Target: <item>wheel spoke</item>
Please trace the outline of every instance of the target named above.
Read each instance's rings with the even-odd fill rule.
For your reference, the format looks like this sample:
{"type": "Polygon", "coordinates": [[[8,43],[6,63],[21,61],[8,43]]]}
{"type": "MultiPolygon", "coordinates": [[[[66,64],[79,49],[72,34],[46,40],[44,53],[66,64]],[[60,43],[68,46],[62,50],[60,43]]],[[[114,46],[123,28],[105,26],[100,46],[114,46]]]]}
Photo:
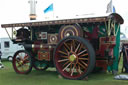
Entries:
{"type": "Polygon", "coordinates": [[[80,69],[80,66],[78,64],[78,70],[80,74],[82,73],[80,69]]]}
{"type": "Polygon", "coordinates": [[[29,65],[28,64],[24,64],[24,66],[29,67],[29,65]]]}
{"type": "Polygon", "coordinates": [[[68,54],[62,51],[57,51],[62,54],[66,55],[68,54]]]}
{"type": "Polygon", "coordinates": [[[83,65],[79,62],[78,63],[81,67],[85,69],[85,66],[83,65]]]}
{"type": "Polygon", "coordinates": [[[76,67],[76,64],[74,64],[71,74],[71,77],[73,75],[75,67],[76,67]]]}
{"type": "Polygon", "coordinates": [[[20,64],[21,63],[17,62],[19,68],[20,65],[20,64]]]}
{"type": "Polygon", "coordinates": [[[28,59],[28,55],[26,54],[23,60],[24,60],[28,59]]]}
{"type": "Polygon", "coordinates": [[[81,60],[82,63],[87,67],[88,66],[85,62],[81,60]]]}
{"type": "Polygon", "coordinates": [[[78,68],[76,65],[76,70],[79,74],[78,68]]]}
{"type": "Polygon", "coordinates": [[[20,60],[21,62],[21,60],[16,59],[16,61],[18,65],[18,67],[21,66],[20,60]]]}
{"type": "Polygon", "coordinates": [[[79,58],[77,59],[84,60],[88,60],[88,58],[79,58]]]}
{"type": "Polygon", "coordinates": [[[30,63],[30,61],[28,60],[26,61],[24,62],[26,63],[30,63]]]}
{"type": "Polygon", "coordinates": [[[19,67],[21,68],[21,71],[25,71],[24,70],[23,66],[19,67]]]}
{"type": "Polygon", "coordinates": [[[23,60],[22,56],[19,54],[17,55],[19,56],[21,60],[23,60]]]}
{"type": "Polygon", "coordinates": [[[79,66],[77,67],[76,65],[76,70],[80,75],[81,73],[81,72],[79,68],[81,67],[79,66]]]}
{"type": "Polygon", "coordinates": [[[70,71],[69,71],[71,74],[72,66],[73,64],[71,63],[70,67],[70,71]]]}
{"type": "Polygon", "coordinates": [[[71,48],[70,52],[73,52],[73,47],[71,43],[71,48]]]}
{"type": "Polygon", "coordinates": [[[70,51],[70,49],[66,43],[63,44],[66,46],[70,51]]]}
{"type": "Polygon", "coordinates": [[[18,63],[17,67],[21,67],[23,65],[19,64],[18,63]]]}
{"type": "Polygon", "coordinates": [[[28,56],[26,53],[25,56],[28,56]]]}
{"type": "Polygon", "coordinates": [[[80,55],[80,57],[84,56],[88,56],[88,53],[84,53],[86,54],[80,55]]]}
{"type": "Polygon", "coordinates": [[[16,62],[19,63],[21,61],[18,59],[16,59],[16,62]]]}
{"type": "Polygon", "coordinates": [[[58,60],[58,62],[62,62],[70,60],[68,59],[64,59],[62,60],[58,60]]]}
{"type": "Polygon", "coordinates": [[[78,56],[87,51],[86,49],[77,54],[78,56]]]}
{"type": "Polygon", "coordinates": [[[80,44],[79,44],[76,49],[75,52],[75,54],[78,50],[80,46],[80,44]]]}
{"type": "Polygon", "coordinates": [[[75,40],[72,41],[73,50],[74,50],[76,45],[75,44],[75,40]]]}
{"type": "Polygon", "coordinates": [[[78,54],[81,50],[83,46],[81,43],[79,50],[78,49],[78,54]]]}
{"type": "Polygon", "coordinates": [[[67,50],[64,46],[64,48],[68,54],[68,48],[67,50]]]}
{"type": "Polygon", "coordinates": [[[68,56],[67,56],[61,56],[59,57],[68,58],[68,56]]]}
{"type": "Polygon", "coordinates": [[[70,62],[62,71],[65,71],[71,64],[70,62]]]}
{"type": "Polygon", "coordinates": [[[63,67],[69,63],[71,61],[67,61],[67,62],[63,64],[63,67]]]}

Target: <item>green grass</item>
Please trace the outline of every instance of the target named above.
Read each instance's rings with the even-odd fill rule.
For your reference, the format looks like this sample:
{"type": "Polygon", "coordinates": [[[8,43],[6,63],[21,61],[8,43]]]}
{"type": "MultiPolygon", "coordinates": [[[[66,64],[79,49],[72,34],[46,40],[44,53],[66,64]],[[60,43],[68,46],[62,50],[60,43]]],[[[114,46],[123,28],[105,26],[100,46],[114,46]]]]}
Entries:
{"type": "MultiPolygon", "coordinates": [[[[31,73],[27,75],[24,75],[16,74],[13,69],[12,66],[11,62],[4,61],[3,63],[5,66],[5,68],[4,69],[0,69],[0,85],[127,85],[128,83],[128,81],[126,80],[116,80],[114,79],[114,75],[113,75],[110,73],[94,73],[90,75],[89,74],[88,80],[70,80],[62,78],[59,78],[57,73],[54,68],[52,69],[50,68],[46,71],[38,71],[33,69],[31,73]]],[[[119,68],[121,68],[121,65],[120,66],[119,68]]],[[[119,63],[121,64],[123,63],[119,63]]]]}

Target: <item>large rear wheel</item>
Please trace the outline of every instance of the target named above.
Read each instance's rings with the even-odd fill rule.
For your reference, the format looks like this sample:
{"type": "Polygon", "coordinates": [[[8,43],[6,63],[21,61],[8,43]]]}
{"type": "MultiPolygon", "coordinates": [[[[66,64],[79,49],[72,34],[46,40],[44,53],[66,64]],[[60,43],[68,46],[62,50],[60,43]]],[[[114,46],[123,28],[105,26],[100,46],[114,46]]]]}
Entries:
{"type": "Polygon", "coordinates": [[[13,67],[16,73],[23,74],[29,74],[27,73],[31,72],[32,68],[32,57],[30,53],[24,50],[21,50],[17,51],[14,55],[13,60],[12,64],[13,62],[13,67]]]}
{"type": "Polygon", "coordinates": [[[94,50],[92,46],[88,41],[83,38],[74,36],[69,37],[65,38],[64,39],[60,41],[55,50],[54,55],[54,60],[53,60],[57,70],[59,74],[61,74],[64,78],[71,79],[82,79],[86,77],[89,73],[91,73],[95,65],[95,54],[94,50]]]}

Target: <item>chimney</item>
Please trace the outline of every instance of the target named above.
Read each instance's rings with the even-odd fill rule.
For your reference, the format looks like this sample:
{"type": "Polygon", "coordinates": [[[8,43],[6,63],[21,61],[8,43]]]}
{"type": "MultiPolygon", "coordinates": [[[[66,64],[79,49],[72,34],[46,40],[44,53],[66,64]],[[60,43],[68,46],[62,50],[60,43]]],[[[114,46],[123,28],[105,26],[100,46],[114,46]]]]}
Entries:
{"type": "Polygon", "coordinates": [[[36,20],[36,16],[37,18],[36,13],[36,7],[37,1],[35,0],[29,0],[30,6],[30,16],[29,14],[30,20],[36,20]]]}

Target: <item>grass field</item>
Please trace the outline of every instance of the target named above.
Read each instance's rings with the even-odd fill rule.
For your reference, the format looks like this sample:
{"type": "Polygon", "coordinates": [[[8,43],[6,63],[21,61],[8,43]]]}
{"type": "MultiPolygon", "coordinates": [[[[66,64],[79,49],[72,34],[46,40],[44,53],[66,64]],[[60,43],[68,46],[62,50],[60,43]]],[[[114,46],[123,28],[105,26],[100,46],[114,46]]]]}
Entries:
{"type": "Polygon", "coordinates": [[[89,74],[88,80],[69,80],[61,78],[59,78],[57,73],[54,68],[52,69],[50,68],[46,71],[38,71],[33,69],[31,73],[27,75],[24,75],[16,74],[13,69],[12,66],[11,62],[4,61],[3,63],[5,66],[5,68],[4,69],[0,69],[0,85],[128,85],[128,80],[116,80],[114,79],[114,75],[113,75],[110,73],[94,73],[90,75],[89,74]]]}

